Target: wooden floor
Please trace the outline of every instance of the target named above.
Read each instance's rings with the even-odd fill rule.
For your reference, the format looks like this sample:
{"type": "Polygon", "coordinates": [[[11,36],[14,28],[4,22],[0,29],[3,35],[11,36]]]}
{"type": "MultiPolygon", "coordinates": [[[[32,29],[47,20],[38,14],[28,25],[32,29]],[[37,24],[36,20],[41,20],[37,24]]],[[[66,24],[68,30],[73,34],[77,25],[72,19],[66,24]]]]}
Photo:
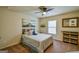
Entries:
{"type": "MultiPolygon", "coordinates": [[[[62,53],[66,52],[79,51],[79,45],[76,45],[62,42],[61,41],[53,40],[53,45],[52,45],[44,52],[47,53],[62,53]]],[[[4,49],[2,49],[8,51],[10,53],[30,53],[31,52],[31,48],[27,47],[28,46],[24,47],[23,45],[19,44],[15,45],[4,49]]]]}

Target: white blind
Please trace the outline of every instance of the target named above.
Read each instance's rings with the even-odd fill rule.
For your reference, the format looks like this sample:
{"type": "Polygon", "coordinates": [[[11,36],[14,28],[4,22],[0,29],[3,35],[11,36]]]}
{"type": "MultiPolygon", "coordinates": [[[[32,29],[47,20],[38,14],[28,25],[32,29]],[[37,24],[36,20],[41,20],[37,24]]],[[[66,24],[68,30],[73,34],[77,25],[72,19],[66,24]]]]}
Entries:
{"type": "Polygon", "coordinates": [[[56,20],[52,20],[54,21],[48,21],[48,33],[55,34],[56,34],[56,20]]]}

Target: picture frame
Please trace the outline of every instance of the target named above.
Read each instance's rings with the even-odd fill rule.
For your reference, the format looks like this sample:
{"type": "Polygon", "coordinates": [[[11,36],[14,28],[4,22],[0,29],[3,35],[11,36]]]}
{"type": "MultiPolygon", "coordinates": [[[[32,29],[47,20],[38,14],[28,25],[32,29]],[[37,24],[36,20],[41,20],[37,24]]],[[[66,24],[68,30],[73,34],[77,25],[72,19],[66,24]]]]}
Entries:
{"type": "Polygon", "coordinates": [[[74,17],[70,18],[66,18],[62,19],[62,27],[79,27],[79,17],[74,17]]]}

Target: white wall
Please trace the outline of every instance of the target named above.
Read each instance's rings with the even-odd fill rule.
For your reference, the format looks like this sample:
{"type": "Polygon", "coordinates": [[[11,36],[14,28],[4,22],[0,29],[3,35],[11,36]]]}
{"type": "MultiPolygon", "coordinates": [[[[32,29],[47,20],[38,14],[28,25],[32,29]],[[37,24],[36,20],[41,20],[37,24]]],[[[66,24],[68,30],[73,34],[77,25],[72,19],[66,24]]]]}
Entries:
{"type": "Polygon", "coordinates": [[[0,9],[0,40],[1,38],[1,30],[2,18],[2,14],[1,16],[2,13],[0,9]]]}
{"type": "Polygon", "coordinates": [[[0,41],[0,48],[4,48],[5,47],[16,44],[20,42],[20,36],[22,31],[21,30],[21,20],[22,16],[20,14],[6,10],[5,8],[5,10],[3,9],[1,10],[0,11],[3,13],[0,13],[2,17],[1,22],[0,20],[1,26],[1,35],[2,39],[0,41]]]}
{"type": "MultiPolygon", "coordinates": [[[[57,32],[56,39],[62,41],[62,31],[75,31],[79,32],[79,28],[63,28],[62,25],[62,19],[65,18],[78,17],[79,17],[79,11],[75,11],[75,12],[66,13],[61,15],[54,16],[43,18],[39,19],[39,25],[43,24],[42,23],[46,25],[47,27],[48,25],[47,24],[49,20],[57,20],[57,32]]],[[[48,31],[47,28],[48,27],[44,28],[44,31],[47,32],[48,31]]],[[[39,26],[39,31],[41,31],[41,28],[39,26]]]]}
{"type": "Polygon", "coordinates": [[[30,21],[31,17],[30,19],[28,15],[27,17],[27,15],[16,12],[10,11],[4,8],[2,10],[0,7],[0,13],[1,11],[0,16],[1,16],[0,19],[0,35],[2,38],[0,41],[0,49],[13,45],[18,44],[19,43],[21,39],[19,38],[21,38],[22,28],[22,18],[24,18],[28,19],[27,21],[27,23],[29,19],[30,21]]]}

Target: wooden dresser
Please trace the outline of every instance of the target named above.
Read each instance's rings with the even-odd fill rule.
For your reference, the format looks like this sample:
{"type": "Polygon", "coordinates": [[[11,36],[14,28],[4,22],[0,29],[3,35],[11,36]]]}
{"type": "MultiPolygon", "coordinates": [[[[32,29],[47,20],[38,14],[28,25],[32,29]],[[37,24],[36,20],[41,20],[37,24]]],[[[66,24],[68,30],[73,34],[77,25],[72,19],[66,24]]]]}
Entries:
{"type": "Polygon", "coordinates": [[[73,32],[67,31],[63,31],[63,41],[67,43],[75,44],[79,44],[79,32],[73,32]]]}

